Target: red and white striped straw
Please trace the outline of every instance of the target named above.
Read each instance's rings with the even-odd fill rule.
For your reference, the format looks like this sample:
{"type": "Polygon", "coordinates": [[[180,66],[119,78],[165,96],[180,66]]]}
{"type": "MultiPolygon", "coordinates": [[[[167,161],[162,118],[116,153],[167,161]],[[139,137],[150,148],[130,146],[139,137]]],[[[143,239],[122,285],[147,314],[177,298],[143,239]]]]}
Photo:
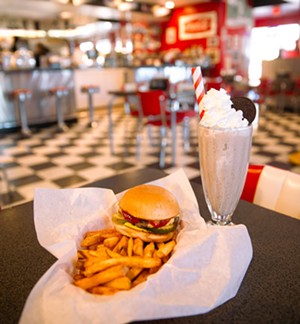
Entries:
{"type": "Polygon", "coordinates": [[[192,68],[192,74],[194,87],[196,95],[196,97],[198,105],[200,105],[200,103],[205,94],[204,84],[200,66],[192,68]]]}

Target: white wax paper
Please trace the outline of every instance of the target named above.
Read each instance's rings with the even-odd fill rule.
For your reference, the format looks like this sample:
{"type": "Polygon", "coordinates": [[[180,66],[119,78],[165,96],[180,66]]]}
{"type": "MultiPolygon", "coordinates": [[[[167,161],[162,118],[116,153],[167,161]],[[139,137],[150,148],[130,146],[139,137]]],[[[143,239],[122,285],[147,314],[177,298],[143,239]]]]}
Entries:
{"type": "Polygon", "coordinates": [[[120,292],[111,296],[103,296],[93,295],[72,284],[73,263],[76,258],[76,251],[86,231],[113,226],[110,219],[113,211],[117,209],[117,202],[123,193],[116,195],[110,190],[98,188],[61,189],[37,189],[34,198],[34,216],[36,231],[40,244],[58,259],[37,283],[29,295],[20,320],[20,324],[51,323],[55,324],[68,323],[126,323],[132,321],[185,316],[205,313],[234,297],[238,290],[252,257],[252,247],[248,231],[244,225],[226,227],[208,226],[200,215],[197,201],[192,188],[183,170],[180,169],[172,174],[153,182],[170,190],[176,197],[179,203],[184,226],[177,238],[177,244],[170,260],[155,274],[149,277],[147,281],[128,291],[120,292]]]}

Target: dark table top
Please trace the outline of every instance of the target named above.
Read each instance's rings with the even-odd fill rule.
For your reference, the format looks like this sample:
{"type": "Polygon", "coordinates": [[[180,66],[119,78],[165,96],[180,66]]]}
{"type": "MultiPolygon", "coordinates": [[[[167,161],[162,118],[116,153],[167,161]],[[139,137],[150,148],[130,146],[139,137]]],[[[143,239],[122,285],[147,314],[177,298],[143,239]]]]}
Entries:
{"type": "MultiPolygon", "coordinates": [[[[150,321],[152,323],[263,323],[300,323],[300,221],[240,200],[234,218],[235,223],[244,223],[247,227],[253,244],[253,258],[244,279],[236,296],[224,304],[206,314],[181,318],[150,321]]],[[[19,319],[26,300],[31,290],[38,280],[48,269],[55,262],[55,258],[40,246],[37,240],[33,219],[33,203],[29,202],[15,207],[3,210],[0,215],[0,324],[17,323],[19,319]]],[[[136,185],[157,179],[165,175],[162,171],[150,169],[141,170],[119,175],[89,184],[89,186],[108,188],[113,189],[117,193],[136,185]]],[[[200,208],[200,213],[206,219],[210,218],[204,199],[201,184],[192,183],[200,208]]]]}
{"type": "Polygon", "coordinates": [[[108,94],[115,96],[121,97],[132,96],[137,95],[138,92],[134,90],[130,91],[126,90],[110,90],[112,91],[108,91],[108,94]]]}

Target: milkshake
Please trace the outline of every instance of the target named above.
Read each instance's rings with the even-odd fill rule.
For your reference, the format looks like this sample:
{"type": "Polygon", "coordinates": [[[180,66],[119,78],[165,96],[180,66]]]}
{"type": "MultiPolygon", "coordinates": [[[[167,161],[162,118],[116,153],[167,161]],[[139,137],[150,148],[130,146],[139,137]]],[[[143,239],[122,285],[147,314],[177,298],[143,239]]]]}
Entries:
{"type": "Polygon", "coordinates": [[[252,139],[252,127],[244,116],[242,111],[232,108],[233,103],[226,91],[222,89],[218,91],[212,88],[204,97],[200,105],[201,111],[203,111],[198,130],[199,156],[202,183],[205,197],[211,216],[211,220],[213,224],[226,225],[231,223],[231,218],[240,198],[243,188],[247,172],[250,154],[252,139]]]}

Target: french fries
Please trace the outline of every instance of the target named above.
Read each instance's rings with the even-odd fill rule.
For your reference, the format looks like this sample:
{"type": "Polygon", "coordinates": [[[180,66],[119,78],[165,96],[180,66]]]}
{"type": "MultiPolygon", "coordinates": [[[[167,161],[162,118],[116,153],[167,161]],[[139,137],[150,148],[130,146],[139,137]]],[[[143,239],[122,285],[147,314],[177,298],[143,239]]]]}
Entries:
{"type": "Polygon", "coordinates": [[[75,281],[75,285],[80,287],[84,289],[87,289],[95,287],[101,284],[106,283],[117,278],[124,276],[128,272],[128,268],[120,265],[118,265],[111,268],[112,269],[107,269],[104,271],[98,273],[90,277],[86,277],[75,281]]]}
{"type": "Polygon", "coordinates": [[[102,295],[111,295],[123,290],[128,290],[147,280],[148,276],[158,271],[164,263],[168,261],[173,251],[176,244],[175,240],[173,239],[165,243],[155,243],[153,242],[147,243],[138,238],[129,238],[121,234],[114,229],[104,229],[106,230],[92,231],[87,233],[81,243],[82,250],[77,253],[78,259],[75,265],[76,269],[73,278],[75,285],[93,294],[102,295]]]}

